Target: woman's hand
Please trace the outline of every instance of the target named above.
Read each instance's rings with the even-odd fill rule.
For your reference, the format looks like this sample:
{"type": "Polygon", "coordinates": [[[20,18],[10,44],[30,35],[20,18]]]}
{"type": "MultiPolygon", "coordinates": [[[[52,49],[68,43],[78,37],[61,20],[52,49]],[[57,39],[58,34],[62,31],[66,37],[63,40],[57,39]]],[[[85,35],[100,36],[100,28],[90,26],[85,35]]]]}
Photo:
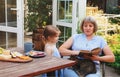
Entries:
{"type": "Polygon", "coordinates": [[[93,56],[89,57],[90,59],[96,61],[94,60],[99,61],[101,60],[99,60],[100,56],[98,55],[91,55],[93,56]]]}
{"type": "MultiPolygon", "coordinates": [[[[82,55],[83,58],[84,56],[84,58],[98,61],[109,62],[114,62],[115,60],[115,56],[114,55],[108,46],[106,46],[103,48],[103,52],[105,54],[102,56],[92,54],[92,56],[86,55],[82,55]]],[[[99,49],[98,48],[98,50],[99,50],[99,49]]]]}
{"type": "Polygon", "coordinates": [[[98,55],[91,55],[93,56],[84,55],[83,57],[86,59],[90,59],[96,61],[100,61],[100,56],[98,55]]]}
{"type": "Polygon", "coordinates": [[[114,56],[110,55],[106,55],[102,56],[97,55],[87,56],[85,54],[84,58],[94,60],[92,61],[96,61],[109,62],[114,62],[115,60],[114,61],[114,56]]]}

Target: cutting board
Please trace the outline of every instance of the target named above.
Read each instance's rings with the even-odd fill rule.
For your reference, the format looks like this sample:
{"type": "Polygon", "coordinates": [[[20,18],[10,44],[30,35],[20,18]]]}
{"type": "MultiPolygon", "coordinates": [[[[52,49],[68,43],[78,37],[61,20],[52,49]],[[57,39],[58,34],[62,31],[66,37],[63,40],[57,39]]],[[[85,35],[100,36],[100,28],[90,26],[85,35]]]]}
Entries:
{"type": "Polygon", "coordinates": [[[1,61],[14,62],[23,63],[32,61],[34,59],[31,58],[24,60],[25,59],[15,58],[6,59],[0,58],[0,62],[1,61]]]}

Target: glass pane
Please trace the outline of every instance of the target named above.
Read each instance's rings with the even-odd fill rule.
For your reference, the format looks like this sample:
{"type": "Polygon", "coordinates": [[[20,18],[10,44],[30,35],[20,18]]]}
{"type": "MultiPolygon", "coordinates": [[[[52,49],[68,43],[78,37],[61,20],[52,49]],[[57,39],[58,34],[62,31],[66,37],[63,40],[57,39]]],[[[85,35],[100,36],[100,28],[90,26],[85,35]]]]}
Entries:
{"type": "Polygon", "coordinates": [[[65,0],[67,1],[62,0],[58,0],[57,4],[58,4],[57,14],[58,14],[57,20],[60,21],[65,22],[72,23],[72,0],[65,0]]]}
{"type": "Polygon", "coordinates": [[[61,32],[61,34],[57,45],[59,46],[65,41],[73,34],[71,34],[72,32],[72,28],[70,27],[61,26],[59,25],[60,26],[57,25],[61,32]]]}
{"type": "Polygon", "coordinates": [[[2,47],[2,48],[6,48],[6,47],[16,47],[17,46],[17,34],[16,33],[6,33],[6,32],[0,31],[0,35],[1,37],[0,37],[0,47],[2,47]],[[6,37],[8,35],[8,37],[6,37]],[[8,34],[6,35],[6,34],[8,34]],[[9,42],[7,43],[7,42],[9,42]]]}
{"type": "Polygon", "coordinates": [[[0,40],[0,47],[5,48],[6,48],[6,32],[0,31],[0,37],[1,35],[0,40]]]}
{"type": "Polygon", "coordinates": [[[16,23],[16,18],[17,20],[16,16],[17,18],[16,14],[17,16],[16,11],[16,0],[5,0],[1,0],[0,5],[0,26],[6,26],[7,25],[12,27],[16,27],[17,26],[16,23]],[[6,2],[7,1],[7,4],[5,4],[6,2]],[[7,7],[4,6],[8,5],[7,6],[7,7]],[[6,10],[7,8],[7,12],[6,10]],[[7,13],[7,17],[6,15],[7,13]],[[7,23],[6,24],[6,22],[7,22],[7,23]]]}
{"type": "Polygon", "coordinates": [[[8,33],[8,48],[12,47],[16,47],[17,45],[17,34],[15,33],[8,33]]]}
{"type": "Polygon", "coordinates": [[[1,0],[0,3],[0,26],[5,26],[5,0],[1,0]]]}
{"type": "Polygon", "coordinates": [[[7,0],[7,22],[8,26],[12,27],[16,27],[17,26],[16,21],[17,17],[16,14],[17,16],[16,11],[16,0],[7,0]]]}

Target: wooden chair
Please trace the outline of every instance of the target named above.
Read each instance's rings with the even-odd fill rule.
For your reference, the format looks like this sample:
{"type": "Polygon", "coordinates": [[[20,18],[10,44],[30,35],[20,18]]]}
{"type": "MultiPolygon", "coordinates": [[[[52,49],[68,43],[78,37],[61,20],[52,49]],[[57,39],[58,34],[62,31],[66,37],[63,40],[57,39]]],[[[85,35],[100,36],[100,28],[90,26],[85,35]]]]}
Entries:
{"type": "Polygon", "coordinates": [[[101,68],[102,77],[105,77],[105,62],[101,62],[101,66],[100,64],[101,68]]]}
{"type": "MultiPolygon", "coordinates": [[[[102,64],[100,65],[101,69],[102,77],[105,77],[105,62],[101,62],[103,61],[99,62],[102,64]]],[[[104,53],[103,50],[100,56],[104,56],[104,53]]]]}

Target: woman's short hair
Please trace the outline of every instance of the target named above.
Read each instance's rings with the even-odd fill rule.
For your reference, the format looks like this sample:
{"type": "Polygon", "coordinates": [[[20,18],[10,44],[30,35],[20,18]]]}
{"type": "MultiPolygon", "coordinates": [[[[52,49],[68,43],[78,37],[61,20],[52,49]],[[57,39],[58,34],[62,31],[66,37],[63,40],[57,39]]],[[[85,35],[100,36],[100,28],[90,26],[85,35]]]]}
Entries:
{"type": "Polygon", "coordinates": [[[81,27],[82,32],[84,32],[83,29],[83,25],[85,21],[92,23],[94,26],[94,32],[93,30],[94,34],[97,30],[98,28],[96,21],[93,17],[89,16],[85,17],[81,23],[80,29],[81,27]]]}

